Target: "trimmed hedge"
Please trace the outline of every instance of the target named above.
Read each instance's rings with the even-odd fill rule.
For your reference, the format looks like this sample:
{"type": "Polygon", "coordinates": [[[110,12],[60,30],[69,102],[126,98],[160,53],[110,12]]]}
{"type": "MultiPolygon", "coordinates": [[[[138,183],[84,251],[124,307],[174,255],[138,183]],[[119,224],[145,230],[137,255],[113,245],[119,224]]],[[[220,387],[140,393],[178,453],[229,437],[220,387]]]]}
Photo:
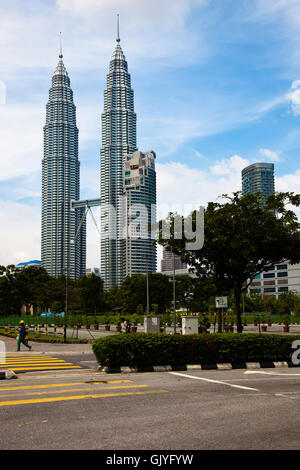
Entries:
{"type": "Polygon", "coordinates": [[[158,365],[173,365],[196,364],[209,365],[219,363],[228,363],[237,364],[245,362],[280,361],[289,361],[293,352],[291,345],[294,340],[300,340],[300,335],[293,335],[227,334],[218,333],[214,334],[186,335],[172,335],[160,333],[153,334],[141,333],[125,334],[97,339],[92,345],[93,351],[100,366],[117,367],[123,366],[138,367],[158,365]]]}

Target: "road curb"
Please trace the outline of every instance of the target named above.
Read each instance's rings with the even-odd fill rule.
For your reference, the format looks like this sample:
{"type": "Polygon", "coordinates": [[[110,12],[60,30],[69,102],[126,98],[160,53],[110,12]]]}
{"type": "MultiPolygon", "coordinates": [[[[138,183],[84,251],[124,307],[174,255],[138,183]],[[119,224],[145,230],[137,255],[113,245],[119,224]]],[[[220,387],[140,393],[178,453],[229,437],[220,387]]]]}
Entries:
{"type": "Polygon", "coordinates": [[[249,362],[238,364],[224,363],[210,364],[192,364],[173,366],[175,365],[161,365],[138,367],[123,366],[114,368],[105,366],[98,366],[96,370],[106,373],[128,373],[151,372],[185,371],[202,370],[222,370],[245,369],[251,370],[265,368],[274,368],[297,367],[290,362],[286,361],[263,361],[259,362],[249,362]]]}

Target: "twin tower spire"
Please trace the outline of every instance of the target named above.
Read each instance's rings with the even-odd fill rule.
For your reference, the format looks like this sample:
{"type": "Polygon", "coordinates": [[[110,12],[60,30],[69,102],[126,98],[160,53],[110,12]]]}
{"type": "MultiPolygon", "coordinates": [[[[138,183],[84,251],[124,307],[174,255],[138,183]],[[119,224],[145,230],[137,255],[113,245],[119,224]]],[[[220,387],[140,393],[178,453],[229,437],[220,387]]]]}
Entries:
{"type": "MultiPolygon", "coordinates": [[[[63,58],[62,45],[62,32],[60,32],[59,49],[59,58],[61,59],[63,58]]],[[[118,43],[120,42],[119,27],[119,14],[117,14],[117,33],[116,42],[118,43]]]]}

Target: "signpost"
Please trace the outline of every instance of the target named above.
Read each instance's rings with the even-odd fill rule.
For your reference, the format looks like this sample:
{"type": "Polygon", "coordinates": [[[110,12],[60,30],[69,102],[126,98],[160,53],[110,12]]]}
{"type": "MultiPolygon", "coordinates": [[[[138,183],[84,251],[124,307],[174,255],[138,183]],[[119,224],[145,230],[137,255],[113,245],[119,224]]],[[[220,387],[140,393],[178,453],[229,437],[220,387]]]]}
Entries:
{"type": "Polygon", "coordinates": [[[217,297],[215,298],[216,302],[216,308],[219,309],[218,322],[218,332],[221,333],[222,333],[223,315],[223,309],[228,307],[228,298],[227,296],[223,296],[221,297],[217,297]]]}
{"type": "Polygon", "coordinates": [[[227,308],[228,306],[228,297],[226,296],[222,296],[224,297],[217,297],[215,298],[216,302],[216,308],[227,308]]]}

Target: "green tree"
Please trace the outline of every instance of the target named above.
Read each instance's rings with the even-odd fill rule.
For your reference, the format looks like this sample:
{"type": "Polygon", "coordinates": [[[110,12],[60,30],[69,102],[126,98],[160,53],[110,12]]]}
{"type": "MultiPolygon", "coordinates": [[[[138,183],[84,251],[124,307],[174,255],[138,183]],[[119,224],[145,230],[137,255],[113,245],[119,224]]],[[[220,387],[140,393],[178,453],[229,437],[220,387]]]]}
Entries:
{"type": "Polygon", "coordinates": [[[123,294],[120,286],[115,286],[105,291],[104,292],[104,304],[106,309],[109,310],[120,308],[122,309],[123,303],[123,294]]]}
{"type": "Polygon", "coordinates": [[[94,313],[102,311],[105,305],[104,298],[103,280],[98,276],[97,277],[93,272],[90,276],[82,275],[76,283],[76,287],[81,290],[81,302],[83,311],[87,314],[90,313],[94,313]]]}
{"type": "Polygon", "coordinates": [[[278,301],[274,295],[264,295],[262,299],[264,307],[264,310],[270,314],[271,313],[276,313],[276,309],[278,301]]]}
{"type": "Polygon", "coordinates": [[[27,306],[33,305],[34,312],[42,300],[41,297],[46,285],[50,281],[50,277],[47,272],[43,267],[30,266],[16,272],[16,287],[18,291],[23,304],[27,306]]]}
{"type": "MultiPolygon", "coordinates": [[[[201,249],[191,250],[186,250],[186,242],[192,242],[184,237],[178,240],[177,226],[171,226],[171,237],[167,240],[162,239],[162,229],[160,232],[159,243],[170,246],[172,251],[181,256],[182,260],[194,267],[199,277],[205,273],[213,277],[217,290],[220,295],[233,289],[237,319],[237,331],[242,333],[241,304],[241,297],[257,274],[263,271],[264,267],[270,264],[277,264],[289,260],[293,263],[300,262],[300,246],[299,223],[295,213],[287,205],[300,206],[300,196],[293,193],[276,193],[268,198],[265,204],[259,193],[243,196],[241,192],[236,192],[231,196],[223,195],[224,203],[208,202],[204,218],[204,227],[205,233],[204,244],[201,249]]],[[[196,210],[187,217],[186,222],[190,221],[193,228],[196,229],[197,212],[196,210]]],[[[172,223],[174,219],[174,214],[169,214],[168,221],[172,223]]]]}
{"type": "Polygon", "coordinates": [[[184,276],[176,276],[175,279],[176,295],[176,299],[178,306],[182,308],[186,308],[187,312],[189,312],[193,304],[195,288],[195,283],[192,277],[184,274],[184,276]]]}
{"type": "Polygon", "coordinates": [[[297,294],[291,291],[287,292],[285,292],[281,294],[280,295],[277,302],[277,309],[279,314],[284,315],[290,315],[294,310],[299,300],[299,298],[297,294]]]}
{"type": "Polygon", "coordinates": [[[54,301],[53,303],[52,301],[51,308],[51,312],[54,313],[61,313],[64,309],[64,303],[58,301],[54,301]]]}
{"type": "MultiPolygon", "coordinates": [[[[142,274],[133,274],[132,276],[128,276],[123,282],[120,289],[122,296],[122,308],[129,313],[136,313],[136,309],[139,304],[143,305],[144,311],[145,311],[147,303],[146,275],[142,274]]],[[[149,293],[150,303],[158,305],[157,309],[158,313],[163,313],[169,305],[172,297],[172,285],[169,281],[168,277],[160,273],[149,273],[149,293]]]]}
{"type": "Polygon", "coordinates": [[[14,265],[9,265],[8,267],[0,266],[0,315],[6,315],[20,313],[20,309],[22,304],[22,301],[20,293],[17,287],[16,276],[16,269],[14,265]]]}
{"type": "Polygon", "coordinates": [[[262,295],[258,293],[253,293],[249,295],[251,296],[247,296],[247,300],[250,307],[249,311],[252,311],[262,313],[265,311],[265,305],[264,300],[262,295]]]}

